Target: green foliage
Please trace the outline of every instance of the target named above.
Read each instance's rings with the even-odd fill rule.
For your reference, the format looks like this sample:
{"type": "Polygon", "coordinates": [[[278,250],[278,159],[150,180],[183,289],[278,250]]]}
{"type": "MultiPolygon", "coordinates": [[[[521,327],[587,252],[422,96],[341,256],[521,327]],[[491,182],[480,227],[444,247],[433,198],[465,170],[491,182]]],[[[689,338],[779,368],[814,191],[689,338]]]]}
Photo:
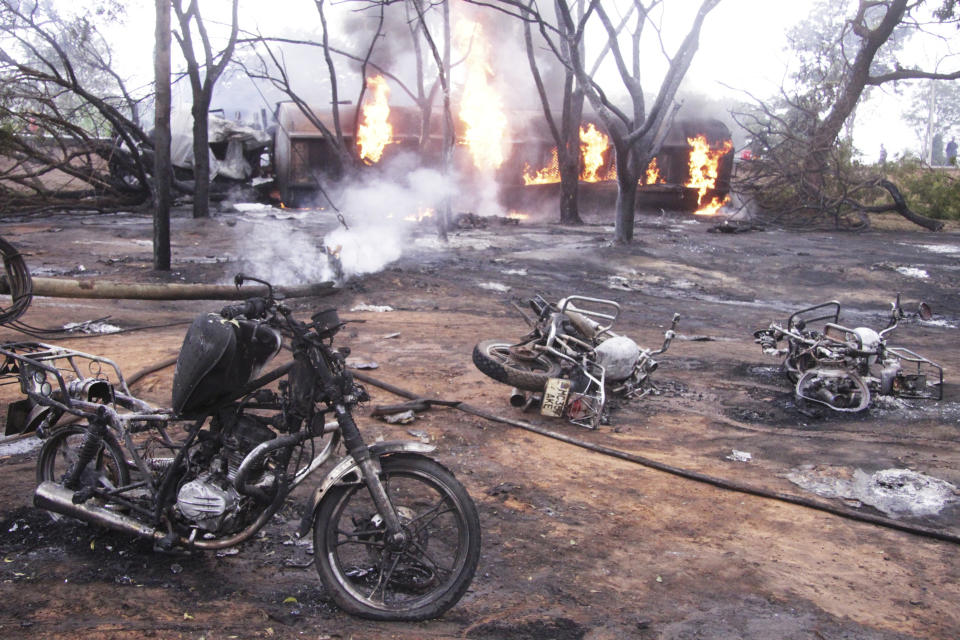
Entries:
{"type": "Polygon", "coordinates": [[[960,170],[944,168],[931,168],[924,165],[916,158],[908,157],[887,166],[887,177],[900,188],[909,207],[917,213],[931,218],[960,220],[960,170]]]}
{"type": "Polygon", "coordinates": [[[0,155],[4,154],[7,150],[15,136],[14,128],[12,124],[9,120],[0,120],[0,155]]]}

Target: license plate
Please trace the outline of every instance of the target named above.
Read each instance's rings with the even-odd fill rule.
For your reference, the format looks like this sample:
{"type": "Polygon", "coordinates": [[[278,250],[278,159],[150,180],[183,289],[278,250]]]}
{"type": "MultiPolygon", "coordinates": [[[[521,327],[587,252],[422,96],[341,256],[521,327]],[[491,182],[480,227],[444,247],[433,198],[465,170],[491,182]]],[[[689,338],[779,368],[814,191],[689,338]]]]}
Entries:
{"type": "Polygon", "coordinates": [[[545,416],[554,417],[561,417],[563,413],[570,390],[571,384],[569,380],[554,378],[549,378],[545,388],[541,405],[541,414],[545,416]]]}

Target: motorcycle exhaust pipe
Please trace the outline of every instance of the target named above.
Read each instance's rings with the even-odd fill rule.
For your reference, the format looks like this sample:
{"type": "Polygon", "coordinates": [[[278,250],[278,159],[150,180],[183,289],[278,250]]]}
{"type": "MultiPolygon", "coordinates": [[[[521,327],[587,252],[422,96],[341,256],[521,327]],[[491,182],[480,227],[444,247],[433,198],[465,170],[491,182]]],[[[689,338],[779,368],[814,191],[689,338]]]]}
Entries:
{"type": "Polygon", "coordinates": [[[163,533],[133,518],[89,502],[78,504],[73,503],[74,492],[50,481],[45,481],[37,486],[34,496],[34,505],[39,508],[65,515],[93,524],[133,534],[140,537],[162,539],[163,533]]]}
{"type": "Polygon", "coordinates": [[[523,391],[513,386],[510,393],[510,400],[509,398],[510,405],[517,408],[522,407],[526,404],[527,400],[527,394],[523,391]]]}

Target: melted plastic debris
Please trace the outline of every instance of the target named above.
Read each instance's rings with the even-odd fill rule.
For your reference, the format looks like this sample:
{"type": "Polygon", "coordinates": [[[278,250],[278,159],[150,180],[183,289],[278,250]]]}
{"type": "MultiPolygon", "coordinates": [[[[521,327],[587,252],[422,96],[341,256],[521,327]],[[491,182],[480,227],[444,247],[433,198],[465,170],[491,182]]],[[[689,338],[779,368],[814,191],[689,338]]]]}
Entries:
{"type": "Polygon", "coordinates": [[[890,516],[935,516],[950,503],[960,499],[960,494],[955,486],[945,481],[907,469],[884,469],[871,474],[859,469],[851,471],[844,468],[828,468],[806,465],[787,473],[786,478],[795,484],[818,495],[829,498],[839,498],[872,506],[890,516]]]}
{"type": "Polygon", "coordinates": [[[350,312],[370,312],[381,313],[394,311],[394,309],[387,305],[373,305],[362,303],[351,307],[350,312]]]}
{"type": "Polygon", "coordinates": [[[506,285],[500,283],[494,282],[486,282],[482,283],[479,283],[478,286],[483,289],[504,293],[509,291],[510,287],[506,285]]]}
{"type": "Polygon", "coordinates": [[[929,278],[929,274],[926,270],[913,267],[900,266],[895,269],[898,273],[906,276],[921,279],[925,279],[929,278]]]}
{"type": "Polygon", "coordinates": [[[929,245],[927,244],[923,244],[918,247],[930,252],[942,254],[960,254],[960,247],[954,245],[938,244],[929,245]]]}
{"type": "Polygon", "coordinates": [[[17,437],[7,441],[0,442],[0,457],[15,455],[19,454],[28,453],[37,449],[42,445],[42,441],[33,435],[32,437],[22,438],[17,437]]]}
{"type": "Polygon", "coordinates": [[[120,332],[121,328],[102,321],[86,321],[82,322],[74,322],[63,324],[63,330],[70,332],[79,332],[89,334],[110,334],[120,332]]]}
{"type": "Polygon", "coordinates": [[[238,202],[231,205],[234,210],[241,213],[246,212],[268,211],[273,213],[274,209],[272,205],[261,203],[242,203],[238,202]]]}
{"type": "Polygon", "coordinates": [[[949,328],[958,328],[958,325],[943,319],[934,319],[929,321],[919,320],[918,323],[923,326],[929,326],[949,328]]]}

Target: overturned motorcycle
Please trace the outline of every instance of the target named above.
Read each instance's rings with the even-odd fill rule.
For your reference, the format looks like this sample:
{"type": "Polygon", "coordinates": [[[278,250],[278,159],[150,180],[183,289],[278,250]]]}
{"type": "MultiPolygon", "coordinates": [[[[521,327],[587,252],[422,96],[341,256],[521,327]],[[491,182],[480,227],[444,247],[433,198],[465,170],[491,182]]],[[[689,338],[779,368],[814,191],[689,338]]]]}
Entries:
{"type": "MultiPolygon", "coordinates": [[[[887,337],[907,315],[902,308],[899,294],[891,307],[891,315],[887,327],[879,331],[866,327],[849,328],[840,324],[840,302],[829,301],[800,310],[790,315],[786,322],[772,322],[768,328],[754,332],[755,340],[766,354],[785,358],[781,367],[795,384],[794,393],[799,405],[809,401],[839,412],[858,412],[869,408],[873,396],[880,395],[914,399],[942,399],[943,371],[940,365],[906,348],[887,345],[887,337]]],[[[928,321],[932,314],[928,305],[921,302],[915,316],[928,321]]]]}
{"type": "Polygon", "coordinates": [[[0,344],[0,383],[19,384],[26,398],[10,405],[6,433],[35,431],[44,441],[38,457],[35,505],[50,511],[154,540],[156,548],[219,549],[240,544],[255,535],[282,506],[286,498],[344,444],[347,454],[327,471],[306,508],[297,535],[313,532],[315,565],[321,579],[339,606],[354,615],[381,620],[420,620],[437,617],[454,605],[467,590],[479,561],[480,529],[477,509],[465,489],[446,468],[425,455],[435,448],[421,443],[387,442],[366,445],[351,412],[368,395],[345,368],[346,348],[333,349],[333,337],[343,325],[334,308],[318,312],[306,323],[296,320],[265,281],[237,275],[237,288],[247,279],[264,285],[269,293],[197,318],[187,332],[173,378],[172,409],[156,408],[132,396],[117,365],[105,358],[47,344],[29,342],[0,344]],[[260,371],[287,343],[293,360],[261,376],[260,371]]]}
{"type": "Polygon", "coordinates": [[[614,301],[580,296],[569,296],[552,305],[539,294],[528,302],[536,317],[532,320],[520,307],[516,307],[533,331],[517,341],[502,339],[483,339],[474,348],[473,361],[479,370],[493,379],[513,387],[511,405],[526,408],[539,402],[541,414],[553,417],[565,417],[574,424],[595,430],[608,419],[608,398],[610,394],[631,398],[642,397],[655,388],[649,376],[659,367],[654,357],[665,352],[674,338],[679,315],[675,314],[660,350],[641,349],[631,338],[613,333],[612,328],[620,314],[620,305],[614,301]]]}

